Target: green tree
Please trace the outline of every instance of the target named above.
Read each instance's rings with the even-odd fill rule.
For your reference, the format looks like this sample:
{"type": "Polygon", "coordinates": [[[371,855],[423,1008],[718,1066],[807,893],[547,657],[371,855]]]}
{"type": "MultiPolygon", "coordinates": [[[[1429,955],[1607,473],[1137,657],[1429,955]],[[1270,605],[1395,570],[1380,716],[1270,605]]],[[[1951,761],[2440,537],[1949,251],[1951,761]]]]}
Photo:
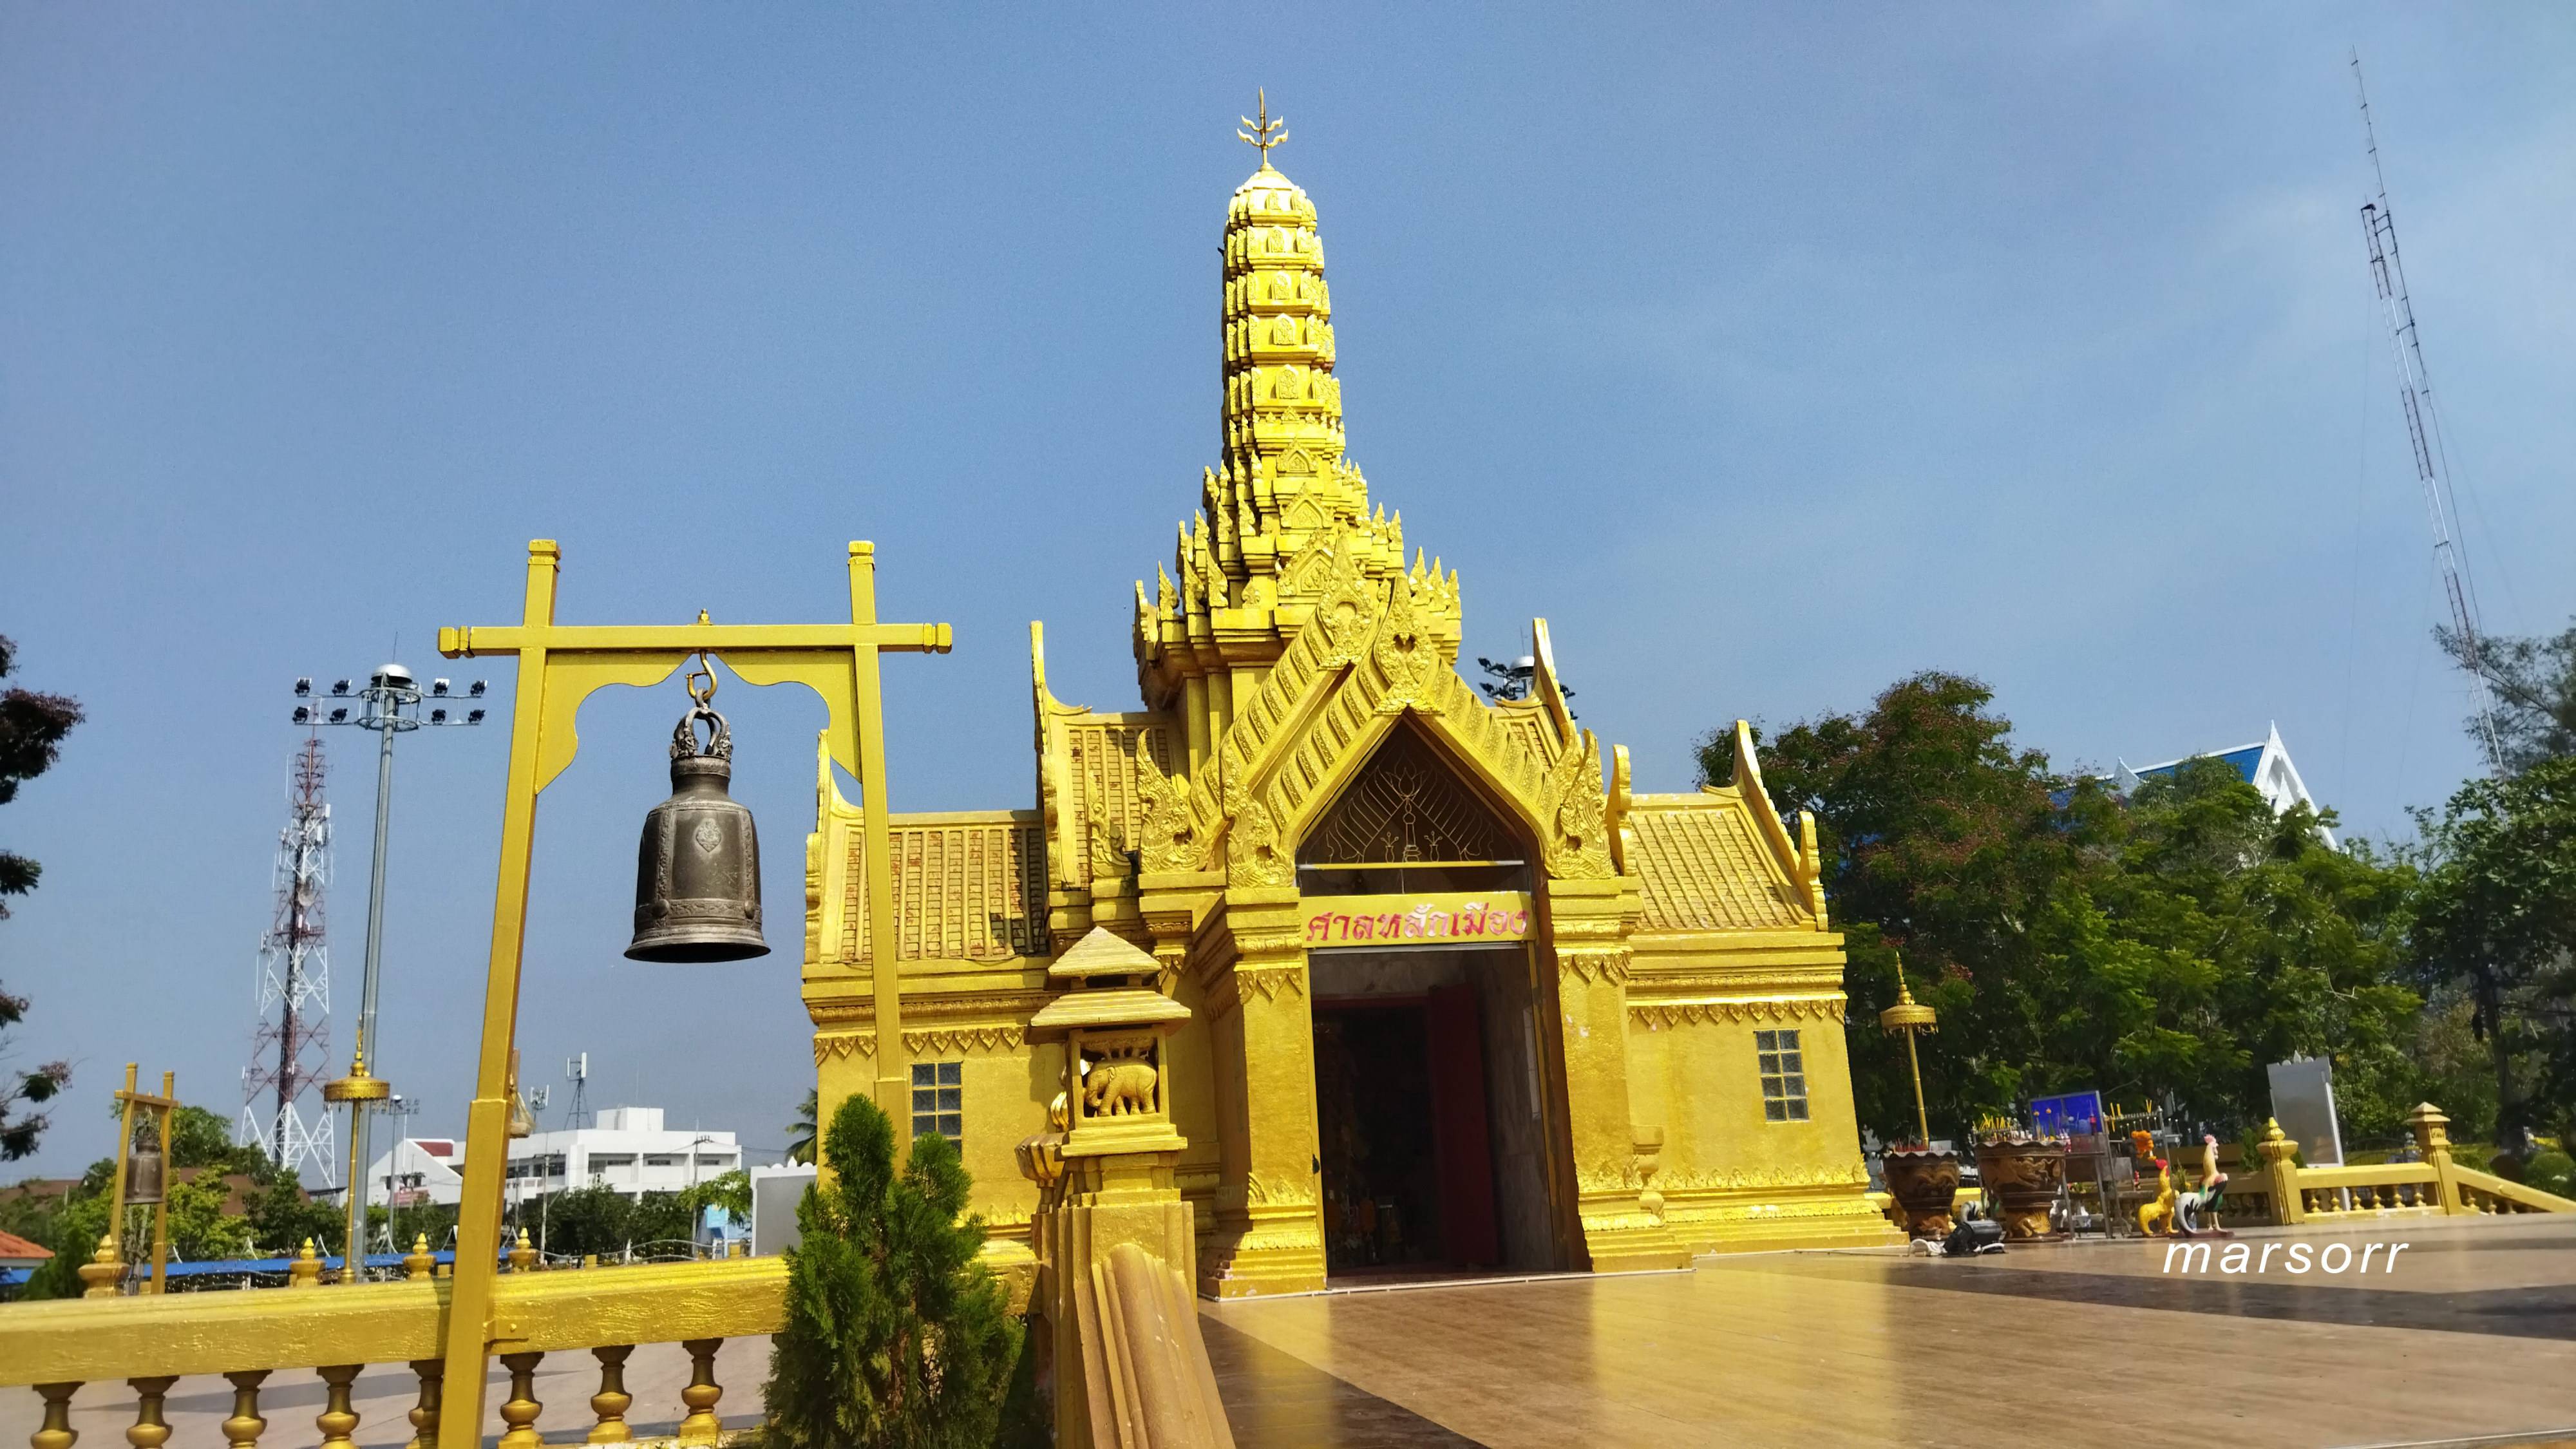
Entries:
{"type": "Polygon", "coordinates": [[[280,1175],[266,1180],[248,1196],[245,1214],[255,1247],[266,1254],[292,1256],[308,1238],[317,1244],[317,1251],[327,1254],[341,1251],[346,1233],[344,1209],[332,1204],[312,1200],[293,1179],[280,1175]]]}
{"type": "MultiPolygon", "coordinates": [[[[1985,685],[1959,676],[1926,672],[1891,685],[1864,715],[1826,715],[1785,730],[1765,747],[1765,778],[1781,806],[1814,814],[1830,903],[1847,938],[1856,1108],[1883,1135],[1911,1134],[1912,1098],[1902,1047],[1875,1029],[1876,1013],[1894,1000],[1900,952],[1917,998],[1940,1012],[1940,1033],[1922,1063],[1937,1132],[2052,1092],[2093,1088],[2115,1101],[2175,1100],[2212,1122],[2259,1122],[2269,1106],[2265,1065],[2295,1053],[2333,1056],[2356,1112],[2392,1129],[2414,1080],[2405,1052],[2418,1002],[2399,980],[2407,872],[2325,846],[2309,812],[2279,815],[2223,763],[2194,762],[2121,804],[2093,780],[2059,776],[2043,753],[2016,746],[1985,685]]],[[[1715,780],[1732,764],[1728,739],[1713,736],[1702,748],[1703,775],[1715,780]]]]}
{"type": "Polygon", "coordinates": [[[2422,1075],[2411,1056],[2422,1001],[2405,982],[2412,870],[2378,858],[2363,841],[2342,852],[2323,843],[2319,817],[2302,806],[2276,815],[2267,800],[2223,761],[2202,758],[2144,784],[2120,819],[2123,839],[2112,870],[2093,884],[2097,898],[2128,940],[2180,955],[2179,976],[2208,980],[2206,995],[2185,993],[2160,1016],[2158,1028],[2213,1045],[2166,1074],[2169,1080],[2205,1083],[2206,1093],[2184,1084],[2179,1095],[2211,1115],[2258,1126],[2268,1111],[2268,1064],[2299,1055],[2332,1057],[2344,1125],[2359,1137],[2393,1136],[2421,1091],[2422,1075]]]}
{"type": "Polygon", "coordinates": [[[816,1159],[819,1102],[818,1089],[809,1089],[798,1110],[797,1119],[787,1127],[789,1139],[785,1155],[790,1164],[811,1165],[816,1159]]]}
{"type": "MultiPolygon", "coordinates": [[[[14,686],[0,692],[0,805],[13,800],[21,783],[40,775],[57,761],[61,740],[84,718],[80,704],[67,696],[37,692],[14,686]]],[[[21,1110],[51,1100],[71,1079],[68,1063],[54,1060],[31,1068],[0,1071],[0,1160],[18,1160],[33,1153],[49,1121],[45,1115],[21,1110]]],[[[37,885],[42,867],[30,858],[0,848],[0,920],[9,917],[8,897],[27,893],[37,885]]],[[[9,1031],[23,1022],[30,1001],[0,986],[0,1063],[6,1063],[9,1031]]],[[[17,645],[0,636],[0,679],[14,672],[17,645]]]]}
{"type": "Polygon", "coordinates": [[[2413,963],[2429,984],[2456,990],[2469,1004],[2471,1030],[2487,1049],[2495,1087],[2498,1139],[2510,1152],[2532,1126],[2568,1127],[2576,1091],[2576,755],[2538,761],[2511,778],[2471,780],[2440,809],[2417,814],[2425,867],[2412,938],[2413,963]],[[2544,1100],[2535,1103],[2532,1087],[2536,1069],[2544,1100]]]}
{"type": "Polygon", "coordinates": [[[682,1203],[694,1219],[710,1208],[722,1209],[736,1223],[749,1219],[752,1209],[752,1188],[747,1170],[738,1168],[695,1184],[680,1195],[682,1203]]]}
{"type": "Polygon", "coordinates": [[[799,1204],[800,1244],[788,1250],[787,1322],[774,1339],[766,1399],[769,1437],[785,1449],[925,1449],[993,1444],[1023,1336],[1022,1326],[1006,1314],[1003,1289],[979,1260],[984,1231],[980,1218],[964,1217],[970,1182],[952,1143],[934,1134],[916,1140],[905,1172],[895,1175],[893,1128],[883,1112],[863,1096],[852,1096],[836,1111],[823,1145],[829,1173],[799,1204]]]}
{"type": "MultiPolygon", "coordinates": [[[[2497,636],[2480,638],[2477,660],[2489,686],[2501,769],[2515,775],[2547,760],[2576,755],[2576,622],[2569,627],[2555,636],[2529,637],[2497,636]]],[[[2436,626],[2436,637],[2442,648],[2465,669],[2471,663],[2463,639],[2446,627],[2436,626]]],[[[2483,744],[2482,722],[2473,718],[2465,723],[2469,733],[2483,744]]]]}

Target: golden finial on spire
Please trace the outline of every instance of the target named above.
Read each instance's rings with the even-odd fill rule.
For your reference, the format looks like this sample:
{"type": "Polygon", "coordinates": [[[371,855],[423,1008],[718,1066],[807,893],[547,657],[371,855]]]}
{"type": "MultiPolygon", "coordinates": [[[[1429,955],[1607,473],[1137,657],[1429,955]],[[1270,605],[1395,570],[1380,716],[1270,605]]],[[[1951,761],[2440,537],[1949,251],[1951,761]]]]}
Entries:
{"type": "Polygon", "coordinates": [[[1263,168],[1268,166],[1268,150],[1287,141],[1288,134],[1284,127],[1284,117],[1276,120],[1268,116],[1266,105],[1266,87],[1257,90],[1257,106],[1258,118],[1240,118],[1242,126],[1250,129],[1237,131],[1239,138],[1261,151],[1263,168]]]}

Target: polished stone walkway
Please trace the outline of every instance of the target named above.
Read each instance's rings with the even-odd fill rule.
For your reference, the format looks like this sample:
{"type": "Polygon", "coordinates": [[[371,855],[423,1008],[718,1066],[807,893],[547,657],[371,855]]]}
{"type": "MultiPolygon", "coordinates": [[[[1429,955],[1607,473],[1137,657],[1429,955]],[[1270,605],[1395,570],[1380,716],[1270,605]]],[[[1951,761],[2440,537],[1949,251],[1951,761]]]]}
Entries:
{"type": "MultiPolygon", "coordinates": [[[[1375,1403],[1335,1411],[1371,1425],[1371,1437],[1330,1438],[1313,1415],[1276,1432],[1228,1396],[1240,1447],[1475,1443],[1505,1449],[1628,1443],[1762,1445],[2042,1445],[2170,1442],[2216,1440],[2236,1447],[2576,1443],[2576,1225],[2535,1217],[2508,1222],[2411,1220],[2329,1233],[2246,1233],[2255,1262],[2277,1240],[2268,1274],[2166,1275],[2161,1244],[2083,1242],[1957,1262],[1859,1253],[1777,1254],[1703,1260],[1696,1273],[1571,1279],[1203,1305],[1202,1315],[1307,1367],[1314,1401],[1375,1403]],[[2408,1241],[2395,1272],[2290,1275],[2286,1245],[2408,1241]],[[1421,1438],[1397,1437],[1397,1410],[1422,1420],[1421,1438]]],[[[1266,1413],[1289,1414],[1298,1392],[1284,1372],[1267,1379],[1266,1413]]]]}

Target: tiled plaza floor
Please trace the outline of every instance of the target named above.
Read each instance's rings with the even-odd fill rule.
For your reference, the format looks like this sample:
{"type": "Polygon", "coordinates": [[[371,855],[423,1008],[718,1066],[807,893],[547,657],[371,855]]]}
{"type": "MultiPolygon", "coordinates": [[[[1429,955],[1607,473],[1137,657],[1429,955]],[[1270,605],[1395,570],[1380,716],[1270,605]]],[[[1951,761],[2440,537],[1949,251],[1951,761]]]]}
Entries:
{"type": "Polygon", "coordinates": [[[1240,1448],[1481,1444],[1506,1449],[1585,1445],[2032,1445],[2215,1442],[2237,1447],[2576,1442],[2576,1222],[2533,1216],[2508,1222],[2404,1220],[2332,1233],[2245,1233],[2257,1264],[2267,1243],[2281,1244],[2263,1275],[2165,1275],[2162,1244],[2084,1242],[1956,1261],[1855,1253],[1776,1254],[1702,1260],[1698,1272],[1437,1288],[1204,1305],[1202,1317],[1282,1356],[1273,1375],[1240,1369],[1227,1397],[1240,1448]],[[2287,1244],[2409,1242],[2392,1273],[2375,1253],[2370,1277],[2287,1272],[2287,1244]],[[1404,1438],[1398,1414],[1423,1426],[1404,1438]]]}

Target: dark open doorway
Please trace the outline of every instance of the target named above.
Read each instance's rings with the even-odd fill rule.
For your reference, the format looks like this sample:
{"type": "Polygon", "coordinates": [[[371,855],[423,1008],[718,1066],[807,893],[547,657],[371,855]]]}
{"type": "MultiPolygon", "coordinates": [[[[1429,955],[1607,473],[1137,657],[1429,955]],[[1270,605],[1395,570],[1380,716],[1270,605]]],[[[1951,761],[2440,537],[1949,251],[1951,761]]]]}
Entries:
{"type": "Polygon", "coordinates": [[[1328,1271],[1336,1275],[1382,1270],[1490,1267],[1501,1262],[1486,1108],[1486,1084],[1475,990],[1469,985],[1443,985],[1421,995],[1317,1001],[1315,1016],[1318,1108],[1328,1271]]]}

